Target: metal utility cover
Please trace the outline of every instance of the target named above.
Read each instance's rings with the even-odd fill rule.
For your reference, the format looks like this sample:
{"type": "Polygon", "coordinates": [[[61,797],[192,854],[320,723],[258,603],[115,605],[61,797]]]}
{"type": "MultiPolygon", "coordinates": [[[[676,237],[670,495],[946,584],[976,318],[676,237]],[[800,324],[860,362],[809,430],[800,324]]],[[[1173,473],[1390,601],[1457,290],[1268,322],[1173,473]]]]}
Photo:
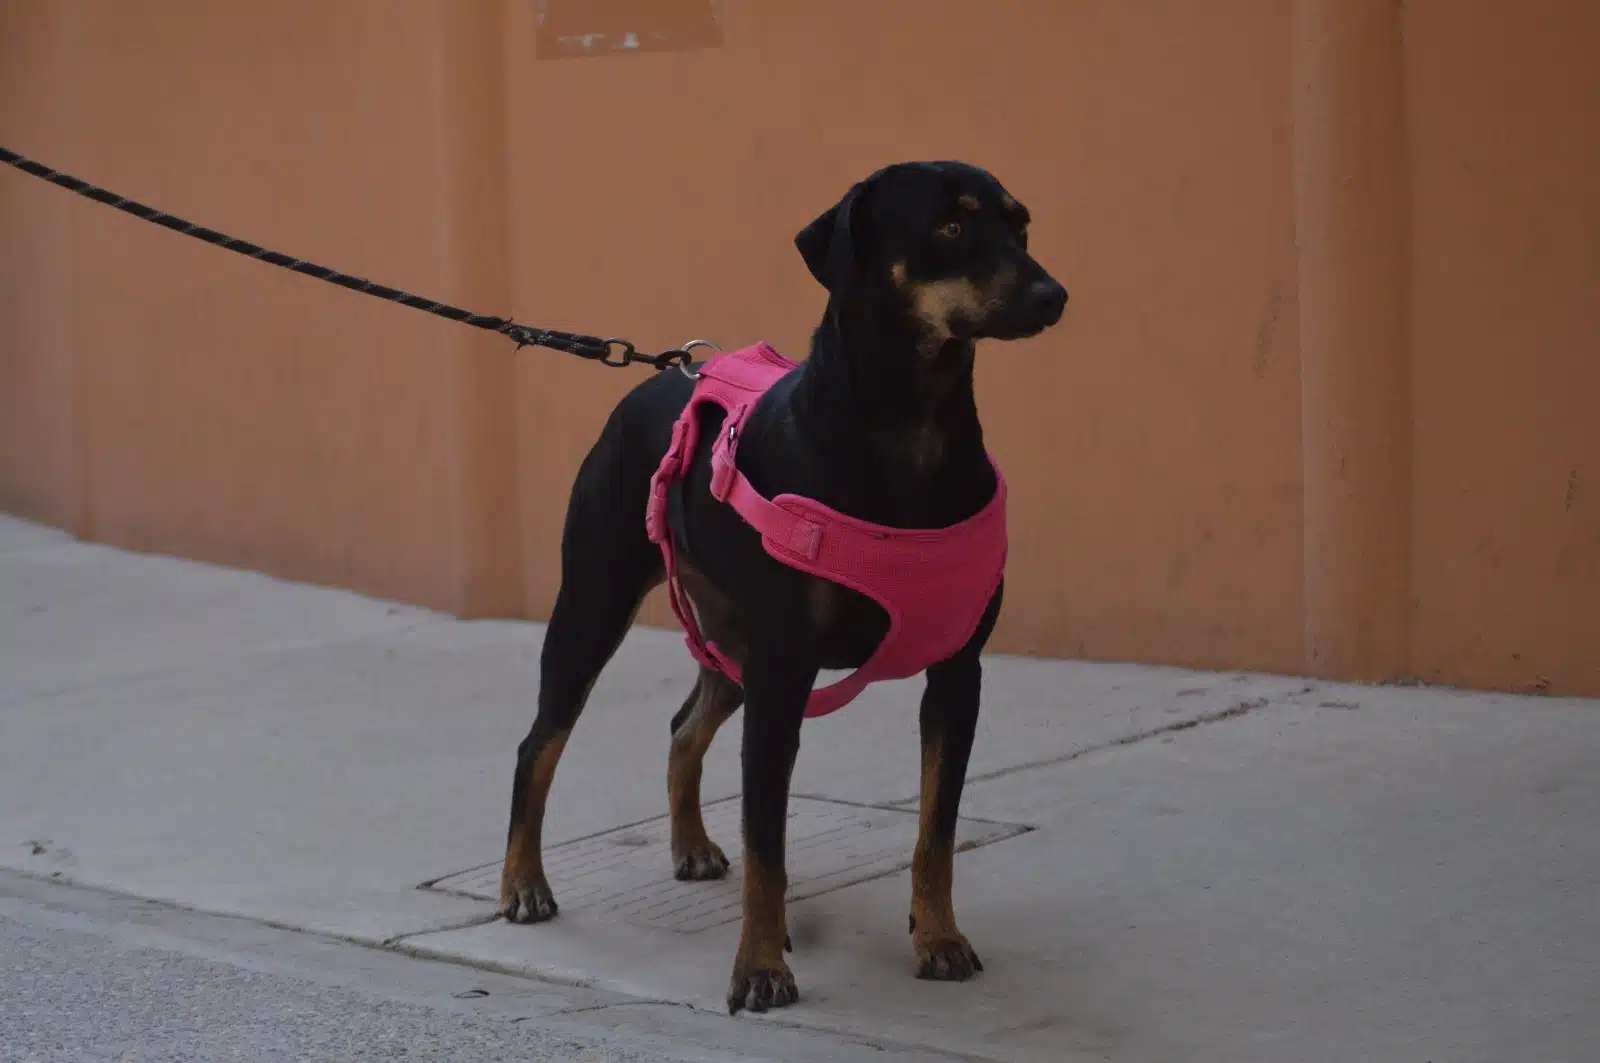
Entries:
{"type": "MultiPolygon", "coordinates": [[[[704,816],[710,837],[724,848],[733,863],[726,878],[716,881],[682,882],[675,880],[670,852],[670,821],[666,816],[547,848],[544,859],[547,876],[563,912],[582,912],[647,927],[689,934],[738,920],[742,916],[740,801],[733,797],[705,805],[704,816]]],[[[903,809],[850,804],[798,795],[790,799],[787,831],[788,900],[796,901],[909,869],[918,827],[918,815],[903,809]]],[[[425,888],[490,901],[498,900],[501,863],[496,861],[433,881],[425,888]]],[[[957,827],[957,853],[1023,834],[1028,827],[962,818],[957,827]]]]}

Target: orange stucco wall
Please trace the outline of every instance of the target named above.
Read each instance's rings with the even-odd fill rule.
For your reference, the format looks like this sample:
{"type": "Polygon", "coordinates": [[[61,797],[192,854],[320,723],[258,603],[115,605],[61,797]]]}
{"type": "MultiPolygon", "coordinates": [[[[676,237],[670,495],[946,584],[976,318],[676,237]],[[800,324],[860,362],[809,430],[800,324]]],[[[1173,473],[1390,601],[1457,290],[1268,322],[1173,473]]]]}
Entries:
{"type": "MultiPolygon", "coordinates": [[[[0,143],[138,199],[291,253],[486,312],[666,346],[704,335],[730,346],[764,338],[799,355],[823,301],[789,244],[794,231],[861,174],[900,157],[957,156],[990,167],[1033,208],[1037,250],[1074,293],[1066,322],[1042,338],[982,353],[979,385],[987,432],[1013,483],[1011,586],[997,646],[1022,652],[1600,693],[1600,139],[1600,9],[1585,0],[1257,0],[979,4],[940,0],[240,0],[5,0],[0,3],[0,143]]],[[[110,542],[251,566],[480,615],[542,615],[554,595],[559,528],[569,479],[612,402],[636,378],[504,342],[228,255],[7,172],[0,175],[0,506],[110,542]]]]}

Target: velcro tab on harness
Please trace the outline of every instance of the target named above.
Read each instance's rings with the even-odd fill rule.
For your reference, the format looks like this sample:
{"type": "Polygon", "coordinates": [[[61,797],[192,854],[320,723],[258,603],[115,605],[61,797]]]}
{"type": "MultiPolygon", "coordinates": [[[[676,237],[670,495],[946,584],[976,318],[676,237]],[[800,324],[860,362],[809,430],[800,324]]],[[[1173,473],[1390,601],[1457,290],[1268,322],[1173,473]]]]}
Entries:
{"type": "Polygon", "coordinates": [[[786,545],[793,553],[809,562],[814,562],[820,557],[824,529],[820,523],[806,518],[794,517],[786,545]]]}

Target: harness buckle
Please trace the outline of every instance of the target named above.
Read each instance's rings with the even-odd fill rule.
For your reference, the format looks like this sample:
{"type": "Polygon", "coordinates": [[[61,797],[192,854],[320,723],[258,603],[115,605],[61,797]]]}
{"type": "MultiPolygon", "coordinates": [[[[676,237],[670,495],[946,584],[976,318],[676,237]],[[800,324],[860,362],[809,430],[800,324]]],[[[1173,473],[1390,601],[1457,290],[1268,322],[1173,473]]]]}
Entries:
{"type": "Polygon", "coordinates": [[[710,493],[718,502],[726,502],[736,480],[735,450],[742,421],[748,410],[748,404],[741,404],[728,412],[725,421],[725,431],[720,433],[713,446],[711,458],[711,475],[710,493]]]}

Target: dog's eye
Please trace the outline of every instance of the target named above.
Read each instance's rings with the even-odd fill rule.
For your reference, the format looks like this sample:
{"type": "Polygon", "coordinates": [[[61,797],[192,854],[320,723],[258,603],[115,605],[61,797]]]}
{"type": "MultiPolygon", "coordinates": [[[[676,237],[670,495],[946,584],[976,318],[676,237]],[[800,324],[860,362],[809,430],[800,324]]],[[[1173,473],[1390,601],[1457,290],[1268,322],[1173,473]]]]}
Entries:
{"type": "Polygon", "coordinates": [[[944,224],[939,228],[938,232],[940,236],[951,239],[959,237],[962,232],[962,224],[958,221],[952,220],[944,224]]]}

